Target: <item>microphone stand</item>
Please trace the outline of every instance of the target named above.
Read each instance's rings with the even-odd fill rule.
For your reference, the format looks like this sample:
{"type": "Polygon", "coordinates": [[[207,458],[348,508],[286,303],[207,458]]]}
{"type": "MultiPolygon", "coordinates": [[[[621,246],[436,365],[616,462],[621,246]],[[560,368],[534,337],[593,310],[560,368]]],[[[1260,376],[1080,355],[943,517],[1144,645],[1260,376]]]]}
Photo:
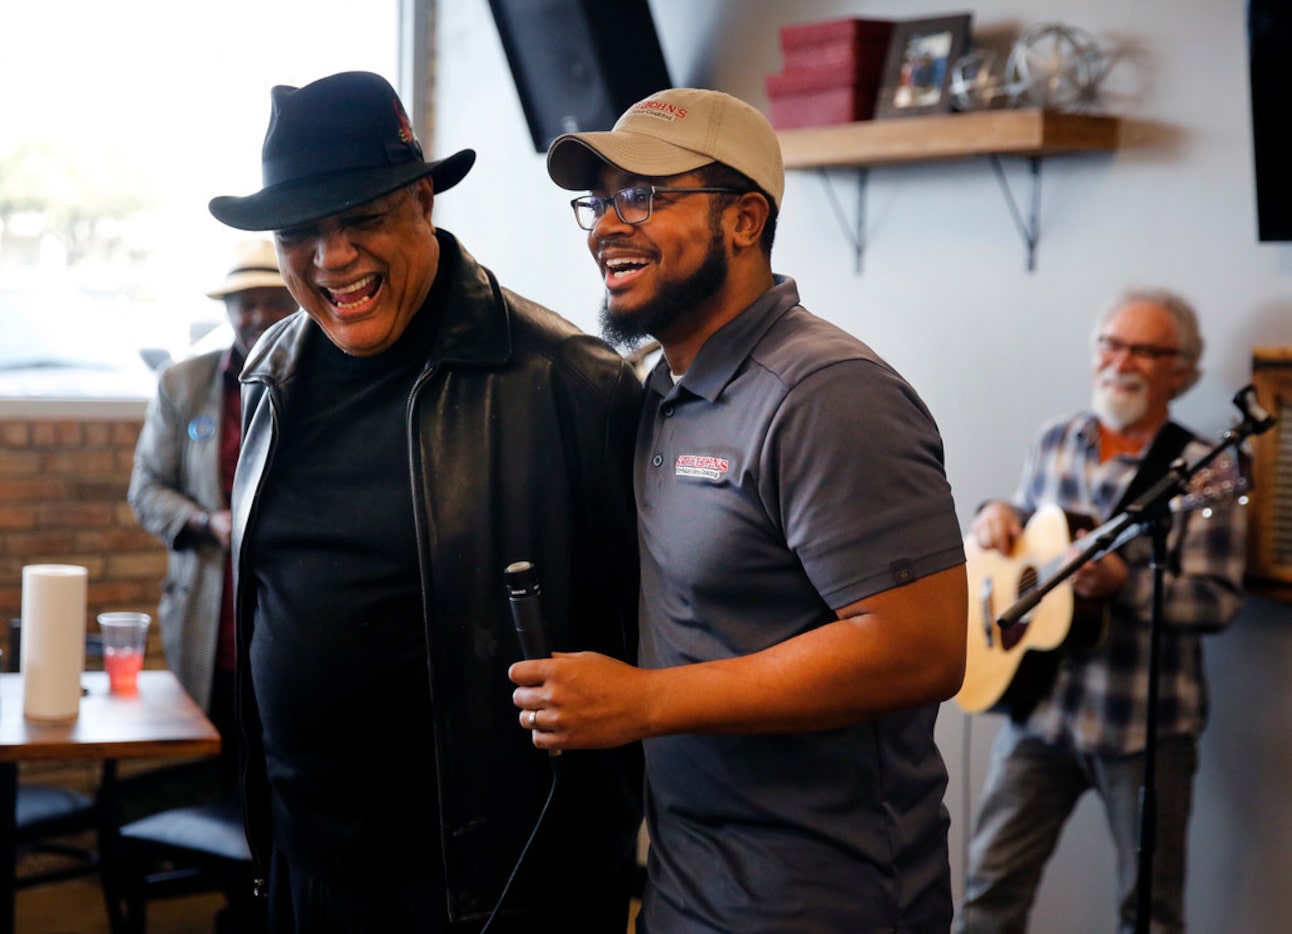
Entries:
{"type": "Polygon", "coordinates": [[[1150,626],[1150,651],[1147,689],[1145,759],[1138,809],[1136,934],[1147,934],[1150,928],[1152,896],[1152,867],[1156,844],[1156,753],[1158,688],[1167,540],[1172,524],[1171,500],[1187,491],[1191,478],[1207,467],[1227,449],[1272,428],[1277,420],[1258,404],[1254,386],[1248,384],[1231,399],[1243,416],[1239,423],[1225,432],[1211,450],[1191,466],[1178,457],[1163,477],[1118,516],[1101,525],[1077,543],[1077,553],[1046,582],[1017,601],[996,620],[1002,630],[1018,623],[1055,587],[1087,563],[1148,532],[1152,545],[1151,567],[1153,574],[1150,626]]]}

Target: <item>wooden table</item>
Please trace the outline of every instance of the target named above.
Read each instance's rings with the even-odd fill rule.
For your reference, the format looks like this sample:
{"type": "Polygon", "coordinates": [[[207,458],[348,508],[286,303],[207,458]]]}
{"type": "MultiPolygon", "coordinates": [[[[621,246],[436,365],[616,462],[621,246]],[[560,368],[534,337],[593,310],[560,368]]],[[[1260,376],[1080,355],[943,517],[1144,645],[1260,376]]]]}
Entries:
{"type": "Polygon", "coordinates": [[[127,698],[109,694],[106,672],[85,672],[81,678],[85,693],[81,700],[78,719],[67,724],[48,724],[25,720],[23,716],[23,675],[0,673],[0,934],[13,934],[15,919],[15,816],[19,761],[98,760],[216,755],[220,747],[219,734],[169,670],[147,670],[140,673],[138,694],[127,698]]]}

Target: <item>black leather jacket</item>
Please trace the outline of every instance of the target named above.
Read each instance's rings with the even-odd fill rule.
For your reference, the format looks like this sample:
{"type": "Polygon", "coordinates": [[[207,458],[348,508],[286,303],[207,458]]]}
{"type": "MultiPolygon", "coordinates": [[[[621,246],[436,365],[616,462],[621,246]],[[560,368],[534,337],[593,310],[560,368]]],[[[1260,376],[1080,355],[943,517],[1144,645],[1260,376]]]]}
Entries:
{"type": "MultiPolygon", "coordinates": [[[[640,749],[635,745],[605,752],[568,752],[556,758],[534,749],[513,705],[506,668],[521,656],[502,579],[506,565],[532,559],[539,571],[551,647],[558,651],[593,650],[634,661],[636,650],[637,559],[631,456],[640,402],[640,385],[619,355],[549,311],[505,289],[442,230],[439,275],[450,283],[434,345],[408,406],[409,467],[419,498],[416,509],[438,785],[426,791],[440,802],[442,849],[452,919],[482,918],[491,911],[539,816],[555,774],[560,776],[549,812],[506,901],[505,915],[570,906],[625,882],[632,868],[641,811],[640,749]]],[[[244,812],[259,879],[264,879],[270,847],[270,812],[257,707],[248,662],[257,593],[250,585],[256,555],[241,547],[257,518],[258,494],[270,470],[302,343],[327,337],[303,312],[278,324],[257,344],[244,369],[244,438],[233,498],[238,646],[237,694],[242,739],[244,812]]],[[[344,737],[338,737],[337,754],[345,756],[344,737]]]]}

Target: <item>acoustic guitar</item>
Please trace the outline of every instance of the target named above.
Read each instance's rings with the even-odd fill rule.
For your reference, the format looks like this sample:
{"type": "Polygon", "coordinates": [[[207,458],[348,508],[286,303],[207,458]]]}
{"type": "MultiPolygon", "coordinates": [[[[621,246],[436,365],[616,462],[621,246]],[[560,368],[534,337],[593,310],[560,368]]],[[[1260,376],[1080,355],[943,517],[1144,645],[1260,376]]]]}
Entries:
{"type": "MultiPolygon", "coordinates": [[[[1097,648],[1106,634],[1109,616],[1107,605],[1075,596],[1069,581],[1060,582],[1019,622],[1003,630],[997,620],[1017,601],[1044,585],[1066,564],[1067,550],[1082,529],[1097,538],[1114,523],[1092,529],[1093,519],[1065,511],[1053,504],[1042,505],[1027,523],[1010,556],[979,547],[971,533],[964,540],[969,591],[968,631],[965,681],[954,699],[967,713],[1000,712],[1022,719],[1050,688],[1063,652],[1097,648]]],[[[1171,503],[1173,512],[1197,509],[1233,498],[1250,488],[1244,472],[1228,454],[1193,476],[1188,491],[1171,503]]],[[[1119,541],[1111,544],[1110,551],[1124,543],[1119,541]]]]}
{"type": "Polygon", "coordinates": [[[1003,712],[1022,717],[1050,687],[1057,665],[1058,651],[1097,647],[1106,633],[1107,615],[1106,607],[1076,597],[1068,580],[1056,585],[1023,620],[1003,630],[996,620],[1016,602],[1050,580],[1065,562],[1065,554],[1079,530],[1089,531],[1095,524],[1086,517],[1070,513],[1051,503],[1040,507],[1026,525],[1010,556],[980,547],[971,533],[964,540],[969,591],[969,624],[965,680],[955,699],[966,712],[1003,712]]]}

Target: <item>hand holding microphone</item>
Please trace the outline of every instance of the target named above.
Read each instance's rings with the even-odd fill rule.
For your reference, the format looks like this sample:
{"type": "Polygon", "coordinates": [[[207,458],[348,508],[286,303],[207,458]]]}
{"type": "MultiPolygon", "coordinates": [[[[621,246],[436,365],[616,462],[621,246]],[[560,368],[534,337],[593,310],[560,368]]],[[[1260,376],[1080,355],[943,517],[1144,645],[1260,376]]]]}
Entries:
{"type": "Polygon", "coordinates": [[[538,573],[531,562],[519,561],[505,567],[505,576],[513,620],[524,658],[509,669],[509,677],[518,686],[512,699],[520,711],[518,724],[532,732],[535,745],[558,756],[562,748],[607,749],[643,738],[641,713],[650,706],[642,701],[652,693],[644,685],[649,673],[598,651],[562,651],[552,654],[541,606],[538,573]],[[538,667],[530,662],[554,657],[555,661],[538,667]]]}
{"type": "MultiPolygon", "coordinates": [[[[519,561],[508,565],[504,571],[515,629],[520,642],[523,657],[527,660],[547,658],[551,655],[541,608],[541,588],[536,569],[530,561],[519,561]]],[[[537,710],[529,709],[523,719],[531,731],[540,732],[537,722],[537,710]]],[[[552,750],[551,755],[559,755],[561,750],[552,750]]]]}

